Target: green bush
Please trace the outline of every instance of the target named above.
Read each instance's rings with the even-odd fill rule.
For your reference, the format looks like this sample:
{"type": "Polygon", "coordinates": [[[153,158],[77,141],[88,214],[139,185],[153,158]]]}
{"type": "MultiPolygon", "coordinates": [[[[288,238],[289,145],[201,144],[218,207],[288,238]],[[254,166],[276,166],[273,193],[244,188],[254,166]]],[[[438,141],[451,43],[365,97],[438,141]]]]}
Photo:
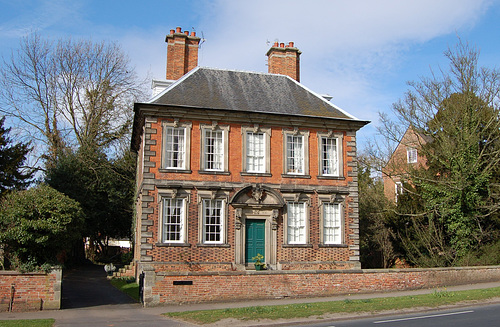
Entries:
{"type": "Polygon", "coordinates": [[[8,262],[5,268],[18,269],[25,271],[41,270],[42,266],[46,271],[53,264],[57,263],[57,255],[67,250],[80,235],[82,219],[82,212],[78,203],[47,185],[40,185],[25,191],[12,192],[5,196],[0,203],[0,243],[3,247],[4,257],[8,262]]]}

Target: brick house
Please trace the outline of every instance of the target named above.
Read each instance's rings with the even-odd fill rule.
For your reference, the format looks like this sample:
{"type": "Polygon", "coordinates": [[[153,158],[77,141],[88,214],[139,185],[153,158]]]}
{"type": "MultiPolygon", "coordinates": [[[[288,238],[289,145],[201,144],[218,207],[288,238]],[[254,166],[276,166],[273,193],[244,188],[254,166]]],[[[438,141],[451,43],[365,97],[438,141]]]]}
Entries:
{"type": "Polygon", "coordinates": [[[419,155],[420,151],[419,150],[423,145],[427,143],[427,138],[414,130],[413,128],[409,127],[406,131],[401,140],[395,149],[383,170],[384,193],[387,199],[394,202],[397,202],[398,195],[404,193],[404,182],[408,182],[406,176],[409,169],[415,169],[421,167],[425,167],[426,160],[425,156],[419,155]]]}
{"type": "Polygon", "coordinates": [[[359,269],[358,202],[356,147],[356,131],[369,122],[357,119],[299,83],[299,60],[301,53],[291,42],[287,45],[275,43],[268,52],[269,74],[197,67],[199,38],[178,28],[167,36],[167,81],[153,81],[154,96],[148,103],[136,103],[131,150],[138,153],[135,246],[134,258],[138,273],[147,272],[145,283],[151,292],[166,274],[189,272],[243,272],[254,270],[252,257],[262,254],[269,271],[286,270],[359,269]]]}

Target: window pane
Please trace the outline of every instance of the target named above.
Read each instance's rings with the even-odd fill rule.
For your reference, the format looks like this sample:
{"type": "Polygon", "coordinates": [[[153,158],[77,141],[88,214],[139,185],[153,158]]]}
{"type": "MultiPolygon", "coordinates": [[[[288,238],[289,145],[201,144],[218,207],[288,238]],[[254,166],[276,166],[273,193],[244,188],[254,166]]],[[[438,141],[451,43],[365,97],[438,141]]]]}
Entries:
{"type": "Polygon", "coordinates": [[[323,137],[321,139],[322,165],[323,175],[330,175],[339,176],[339,165],[337,147],[337,138],[331,138],[323,137]]]}
{"type": "Polygon", "coordinates": [[[203,225],[204,232],[204,242],[209,243],[222,243],[223,219],[222,211],[223,209],[223,200],[203,200],[204,226],[203,225]]]}
{"type": "Polygon", "coordinates": [[[287,216],[288,224],[287,228],[288,244],[306,244],[306,220],[305,203],[298,203],[294,202],[292,203],[288,203],[287,210],[287,216]]]}
{"type": "Polygon", "coordinates": [[[167,127],[165,130],[166,137],[165,138],[165,157],[166,155],[165,164],[165,168],[177,168],[182,169],[184,168],[185,148],[185,128],[179,128],[167,127]]]}
{"type": "Polygon", "coordinates": [[[168,199],[164,198],[163,201],[163,242],[183,242],[184,240],[183,230],[184,220],[184,199],[168,199]]]}
{"type": "Polygon", "coordinates": [[[205,166],[207,170],[223,170],[223,151],[224,147],[223,140],[223,131],[219,130],[215,131],[207,129],[205,132],[205,150],[204,148],[205,156],[205,166]]]}
{"type": "Polygon", "coordinates": [[[416,163],[418,158],[417,157],[417,149],[413,148],[407,148],[407,162],[410,163],[416,163]]]}
{"type": "Polygon", "coordinates": [[[303,136],[299,136],[287,135],[287,147],[286,145],[287,150],[286,157],[287,155],[287,160],[286,164],[287,168],[287,173],[294,174],[304,174],[304,153],[303,140],[303,136]]]}
{"type": "Polygon", "coordinates": [[[263,133],[256,133],[248,132],[247,135],[246,153],[247,163],[247,172],[265,172],[265,146],[264,142],[265,138],[263,133]]]}
{"type": "Polygon", "coordinates": [[[342,244],[342,225],[340,208],[340,204],[324,203],[323,206],[323,228],[324,244],[342,244]]]}

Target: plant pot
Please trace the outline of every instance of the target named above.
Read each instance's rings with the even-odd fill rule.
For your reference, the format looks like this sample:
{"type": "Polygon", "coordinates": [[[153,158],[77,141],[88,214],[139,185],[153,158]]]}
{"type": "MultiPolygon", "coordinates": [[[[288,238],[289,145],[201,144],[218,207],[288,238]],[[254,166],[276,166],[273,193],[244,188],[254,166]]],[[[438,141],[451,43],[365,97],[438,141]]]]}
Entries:
{"type": "Polygon", "coordinates": [[[262,265],[259,265],[255,264],[255,270],[257,271],[258,270],[262,270],[262,265]]]}

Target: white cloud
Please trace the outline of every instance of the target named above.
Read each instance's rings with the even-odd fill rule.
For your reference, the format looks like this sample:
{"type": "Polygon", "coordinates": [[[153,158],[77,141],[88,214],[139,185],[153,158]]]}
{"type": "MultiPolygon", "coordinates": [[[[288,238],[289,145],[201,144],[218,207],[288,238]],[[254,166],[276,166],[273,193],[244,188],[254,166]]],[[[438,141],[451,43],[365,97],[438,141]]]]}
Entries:
{"type": "Polygon", "coordinates": [[[298,47],[309,50],[308,55],[318,59],[327,57],[336,52],[378,52],[403,42],[422,42],[473,24],[486,8],[485,1],[455,0],[440,0],[401,1],[397,0],[333,1],[329,0],[291,1],[282,0],[278,1],[262,0],[247,1],[217,0],[202,17],[202,22],[208,42],[207,47],[212,44],[218,55],[213,59],[225,63],[230,58],[245,61],[250,54],[263,48],[266,40],[273,41],[278,38],[281,42],[295,41],[298,47]],[[241,51],[235,56],[236,48],[241,51]]]}
{"type": "Polygon", "coordinates": [[[64,30],[64,26],[76,25],[80,19],[80,10],[83,6],[83,2],[77,1],[51,0],[44,0],[42,1],[6,1],[2,4],[3,12],[1,16],[0,31],[0,38],[4,38],[8,39],[13,38],[17,39],[33,31],[43,31],[56,25],[64,30]]]}
{"type": "Polygon", "coordinates": [[[303,53],[301,57],[301,81],[316,92],[332,94],[334,102],[361,119],[377,120],[376,112],[387,109],[397,99],[390,99],[388,94],[381,94],[380,78],[386,78],[391,72],[400,68],[402,56],[414,46],[442,36],[473,27],[490,5],[490,1],[464,0],[422,0],[416,1],[382,0],[341,1],[321,0],[298,1],[282,0],[275,1],[267,0],[240,1],[228,0],[218,0],[200,9],[201,27],[207,40],[201,49],[202,59],[201,65],[233,69],[267,71],[265,54],[270,46],[266,41],[273,43],[276,39],[285,43],[292,41],[303,53]]]}

